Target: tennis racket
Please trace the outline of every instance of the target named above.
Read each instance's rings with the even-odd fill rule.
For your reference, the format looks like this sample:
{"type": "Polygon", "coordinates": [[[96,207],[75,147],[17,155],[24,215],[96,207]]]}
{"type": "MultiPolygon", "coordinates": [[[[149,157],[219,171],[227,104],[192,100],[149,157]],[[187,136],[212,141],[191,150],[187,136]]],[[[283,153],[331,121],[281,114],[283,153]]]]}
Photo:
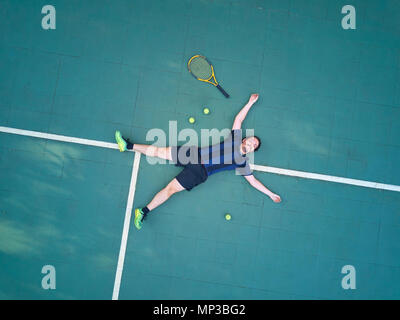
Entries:
{"type": "Polygon", "coordinates": [[[213,85],[219,89],[226,98],[229,98],[229,94],[219,85],[215,77],[214,69],[211,63],[204,56],[198,55],[194,55],[196,56],[191,57],[188,63],[188,70],[197,80],[209,83],[213,85]]]}

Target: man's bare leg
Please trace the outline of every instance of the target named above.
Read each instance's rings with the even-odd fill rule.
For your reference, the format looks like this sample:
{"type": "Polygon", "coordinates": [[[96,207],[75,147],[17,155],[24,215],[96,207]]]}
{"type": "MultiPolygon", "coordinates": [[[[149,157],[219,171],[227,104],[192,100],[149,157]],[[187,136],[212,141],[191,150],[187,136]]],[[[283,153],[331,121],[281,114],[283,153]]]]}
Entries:
{"type": "Polygon", "coordinates": [[[134,223],[137,229],[141,229],[142,225],[142,221],[148,212],[156,208],[165,202],[174,194],[181,191],[185,190],[177,180],[175,177],[168,185],[159,192],[158,192],[147,206],[141,209],[136,209],[135,214],[134,223]]]}
{"type": "Polygon", "coordinates": [[[172,195],[178,192],[185,190],[179,183],[175,177],[164,189],[163,189],[159,192],[158,192],[147,206],[147,207],[150,211],[155,209],[155,208],[159,206],[169,199],[172,195]]]}
{"type": "Polygon", "coordinates": [[[133,146],[133,150],[139,152],[148,156],[161,158],[162,159],[170,160],[172,161],[171,147],[159,147],[151,145],[134,144],[133,146]]]}
{"type": "Polygon", "coordinates": [[[148,156],[162,158],[160,159],[170,160],[172,161],[172,147],[159,147],[152,145],[135,144],[131,143],[128,139],[126,139],[122,136],[120,131],[115,131],[115,138],[118,145],[120,151],[123,152],[127,150],[133,150],[144,154],[148,156]]]}

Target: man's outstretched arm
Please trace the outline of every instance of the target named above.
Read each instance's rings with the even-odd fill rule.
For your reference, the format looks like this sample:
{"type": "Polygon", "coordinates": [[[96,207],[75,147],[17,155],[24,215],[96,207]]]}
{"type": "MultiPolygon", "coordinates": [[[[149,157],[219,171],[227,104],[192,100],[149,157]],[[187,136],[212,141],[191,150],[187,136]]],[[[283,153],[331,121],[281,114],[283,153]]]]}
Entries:
{"type": "Polygon", "coordinates": [[[242,122],[244,121],[248,112],[253,105],[258,99],[259,95],[257,94],[252,94],[250,97],[248,102],[241,110],[237,115],[235,118],[233,125],[232,130],[239,129],[241,129],[242,122]]]}
{"type": "Polygon", "coordinates": [[[244,176],[244,177],[249,183],[252,186],[263,193],[270,197],[271,199],[272,200],[277,203],[281,202],[281,199],[279,195],[275,194],[268,189],[258,180],[253,176],[255,175],[251,175],[247,176],[244,176]]]}

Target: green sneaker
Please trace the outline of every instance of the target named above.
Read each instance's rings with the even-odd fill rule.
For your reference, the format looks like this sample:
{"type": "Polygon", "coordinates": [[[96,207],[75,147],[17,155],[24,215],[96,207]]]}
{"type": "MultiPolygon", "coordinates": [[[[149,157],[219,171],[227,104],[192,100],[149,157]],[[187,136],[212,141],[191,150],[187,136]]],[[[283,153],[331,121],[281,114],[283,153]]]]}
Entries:
{"type": "Polygon", "coordinates": [[[135,226],[139,231],[142,227],[142,223],[143,225],[142,219],[143,221],[144,214],[141,208],[136,208],[134,214],[135,214],[134,223],[135,226]]]}
{"type": "Polygon", "coordinates": [[[125,140],[123,138],[120,132],[121,131],[116,131],[115,134],[115,138],[119,148],[120,152],[123,152],[127,150],[127,144],[125,140]]]}

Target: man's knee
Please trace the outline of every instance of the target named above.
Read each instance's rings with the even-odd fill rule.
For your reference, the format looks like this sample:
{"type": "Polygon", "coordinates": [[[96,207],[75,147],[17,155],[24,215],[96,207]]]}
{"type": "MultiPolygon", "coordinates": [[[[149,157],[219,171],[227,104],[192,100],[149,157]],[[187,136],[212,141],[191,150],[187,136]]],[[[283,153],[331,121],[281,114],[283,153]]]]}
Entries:
{"type": "Polygon", "coordinates": [[[183,188],[178,185],[174,182],[176,181],[171,181],[166,187],[166,189],[168,196],[171,196],[176,193],[181,191],[183,188]]]}
{"type": "Polygon", "coordinates": [[[169,197],[176,193],[177,192],[179,191],[172,185],[169,185],[165,188],[167,193],[169,197]]]}
{"type": "Polygon", "coordinates": [[[168,160],[172,160],[171,154],[171,150],[170,147],[157,147],[155,152],[157,157],[168,160]]]}

